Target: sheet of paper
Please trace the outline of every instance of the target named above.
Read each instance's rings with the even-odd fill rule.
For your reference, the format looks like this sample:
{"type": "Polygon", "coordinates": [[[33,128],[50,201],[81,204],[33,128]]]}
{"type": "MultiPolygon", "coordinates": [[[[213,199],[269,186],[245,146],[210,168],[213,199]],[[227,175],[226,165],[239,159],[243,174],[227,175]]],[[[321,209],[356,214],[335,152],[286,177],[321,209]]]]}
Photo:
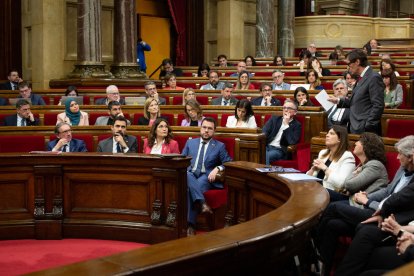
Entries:
{"type": "Polygon", "coordinates": [[[288,173],[286,174],[279,174],[279,176],[286,178],[290,180],[298,181],[307,180],[321,181],[322,180],[316,177],[301,173],[288,173]]]}
{"type": "Polygon", "coordinates": [[[333,103],[328,101],[329,96],[325,90],[321,90],[315,97],[317,101],[321,104],[323,108],[327,111],[335,105],[333,103]]]}
{"type": "Polygon", "coordinates": [[[303,87],[307,90],[309,90],[310,86],[310,84],[302,84],[292,83],[290,87],[290,90],[296,90],[296,88],[301,87],[303,87]]]}

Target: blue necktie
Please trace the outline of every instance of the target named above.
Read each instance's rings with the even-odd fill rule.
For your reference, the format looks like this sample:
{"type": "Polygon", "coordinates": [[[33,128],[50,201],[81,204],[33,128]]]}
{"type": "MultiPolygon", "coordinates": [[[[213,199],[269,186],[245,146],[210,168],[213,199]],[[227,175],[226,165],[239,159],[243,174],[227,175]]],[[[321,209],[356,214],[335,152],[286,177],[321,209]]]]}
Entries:
{"type": "Polygon", "coordinates": [[[117,142],[117,153],[122,153],[123,152],[121,147],[119,142],[118,144],[117,142]]]}
{"type": "Polygon", "coordinates": [[[201,174],[202,165],[203,165],[204,154],[206,142],[205,143],[203,140],[201,149],[200,151],[198,160],[197,164],[196,169],[193,174],[198,178],[201,174]]]}
{"type": "Polygon", "coordinates": [[[228,105],[228,101],[224,100],[223,102],[224,104],[222,105],[227,106],[228,105]]]}
{"type": "Polygon", "coordinates": [[[67,149],[68,145],[67,144],[63,146],[62,151],[63,152],[67,152],[67,149]]]}

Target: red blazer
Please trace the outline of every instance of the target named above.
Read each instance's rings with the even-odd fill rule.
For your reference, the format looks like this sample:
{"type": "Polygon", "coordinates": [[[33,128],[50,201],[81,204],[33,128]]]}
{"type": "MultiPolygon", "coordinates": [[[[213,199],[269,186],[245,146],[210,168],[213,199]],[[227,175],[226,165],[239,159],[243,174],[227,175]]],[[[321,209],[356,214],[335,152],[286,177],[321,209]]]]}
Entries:
{"type": "MultiPolygon", "coordinates": [[[[174,140],[170,140],[169,144],[165,144],[165,142],[162,146],[161,154],[168,154],[173,153],[180,154],[179,145],[178,147],[178,142],[174,140]]],[[[144,139],[144,146],[143,153],[148,154],[150,154],[152,148],[148,146],[148,139],[144,139]]]]}

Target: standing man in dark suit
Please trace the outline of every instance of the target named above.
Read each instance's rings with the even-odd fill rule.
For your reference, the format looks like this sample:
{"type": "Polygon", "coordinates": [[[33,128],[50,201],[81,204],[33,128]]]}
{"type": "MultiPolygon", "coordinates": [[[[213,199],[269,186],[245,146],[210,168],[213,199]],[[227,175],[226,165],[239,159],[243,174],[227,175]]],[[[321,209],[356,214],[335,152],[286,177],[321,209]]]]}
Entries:
{"type": "Polygon", "coordinates": [[[128,135],[126,134],[127,128],[127,119],[121,116],[117,116],[115,119],[111,128],[113,136],[104,140],[100,141],[98,145],[97,152],[122,153],[137,153],[138,149],[137,140],[135,136],[128,135]]]}
{"type": "Polygon", "coordinates": [[[228,154],[224,144],[214,139],[213,138],[216,127],[216,122],[212,117],[207,117],[202,120],[200,132],[200,138],[187,140],[187,142],[182,152],[182,156],[192,156],[191,164],[188,168],[187,173],[188,195],[188,224],[187,235],[191,236],[195,234],[196,217],[197,217],[199,207],[202,213],[211,213],[211,209],[206,203],[203,193],[213,188],[223,188],[223,184],[217,181],[216,178],[217,173],[224,170],[223,164],[232,160],[228,154]]]}
{"type": "Polygon", "coordinates": [[[281,102],[277,99],[272,97],[272,88],[270,84],[268,83],[262,83],[260,87],[260,90],[261,96],[256,98],[251,101],[251,104],[254,106],[280,106],[281,104],[281,102]]]}
{"type": "Polygon", "coordinates": [[[8,82],[4,83],[0,85],[0,90],[18,90],[18,84],[24,80],[20,78],[19,75],[18,71],[14,70],[11,70],[8,75],[8,82]]]}
{"type": "Polygon", "coordinates": [[[297,107],[296,103],[289,99],[286,99],[283,106],[283,116],[276,116],[274,115],[268,120],[263,128],[263,131],[266,135],[266,165],[270,165],[274,161],[285,159],[289,157],[287,154],[287,146],[296,144],[300,141],[301,133],[301,123],[294,118],[297,112],[297,107]]]}
{"type": "Polygon", "coordinates": [[[8,116],[4,118],[4,126],[35,126],[39,125],[39,119],[35,118],[31,111],[30,107],[30,103],[26,100],[25,99],[21,99],[16,102],[16,106],[17,114],[8,116]]]}
{"type": "Polygon", "coordinates": [[[237,99],[233,97],[232,98],[233,84],[229,82],[225,82],[222,90],[221,91],[221,96],[213,99],[212,98],[211,105],[220,105],[225,106],[236,105],[237,101],[237,99]]]}
{"type": "Polygon", "coordinates": [[[106,89],[106,98],[101,98],[96,100],[95,103],[97,105],[107,105],[111,102],[114,101],[120,102],[119,103],[124,105],[125,104],[125,100],[124,99],[120,97],[120,93],[118,87],[115,85],[109,85],[106,89]]]}
{"type": "Polygon", "coordinates": [[[360,77],[353,89],[352,95],[349,99],[344,97],[338,98],[330,95],[329,100],[334,103],[337,104],[338,108],[350,108],[350,133],[360,134],[364,132],[373,132],[381,136],[381,119],[384,108],[384,92],[385,86],[381,76],[368,65],[367,55],[360,49],[355,49],[347,54],[345,62],[347,62],[351,73],[359,75],[360,77]]]}
{"type": "Polygon", "coordinates": [[[57,152],[61,151],[62,152],[87,152],[86,146],[84,141],[79,139],[72,139],[72,131],[71,127],[68,123],[64,122],[60,122],[55,127],[54,131],[57,137],[57,139],[48,142],[47,147],[47,151],[57,152]]]}
{"type": "Polygon", "coordinates": [[[25,81],[21,81],[18,86],[20,94],[17,98],[30,99],[31,105],[46,105],[46,104],[42,97],[39,95],[32,93],[32,90],[29,82],[25,81]]]}

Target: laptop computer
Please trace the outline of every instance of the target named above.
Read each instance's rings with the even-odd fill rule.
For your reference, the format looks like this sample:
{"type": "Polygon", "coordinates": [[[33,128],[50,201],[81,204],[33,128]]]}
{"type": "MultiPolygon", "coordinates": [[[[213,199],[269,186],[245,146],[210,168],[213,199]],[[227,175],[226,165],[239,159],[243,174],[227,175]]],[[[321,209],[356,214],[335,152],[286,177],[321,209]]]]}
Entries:
{"type": "MultiPolygon", "coordinates": [[[[9,98],[9,101],[10,105],[14,105],[15,106],[17,102],[18,101],[24,99],[24,98],[9,98]]],[[[27,100],[31,105],[31,99],[29,98],[25,98],[26,102],[27,100]]]]}
{"type": "Polygon", "coordinates": [[[65,105],[65,103],[67,98],[71,98],[79,104],[77,105],[83,105],[83,96],[62,96],[61,99],[61,104],[64,105],[65,105]]]}
{"type": "Polygon", "coordinates": [[[146,98],[144,97],[125,97],[125,104],[128,105],[144,105],[144,104],[146,100],[146,98]]]}

